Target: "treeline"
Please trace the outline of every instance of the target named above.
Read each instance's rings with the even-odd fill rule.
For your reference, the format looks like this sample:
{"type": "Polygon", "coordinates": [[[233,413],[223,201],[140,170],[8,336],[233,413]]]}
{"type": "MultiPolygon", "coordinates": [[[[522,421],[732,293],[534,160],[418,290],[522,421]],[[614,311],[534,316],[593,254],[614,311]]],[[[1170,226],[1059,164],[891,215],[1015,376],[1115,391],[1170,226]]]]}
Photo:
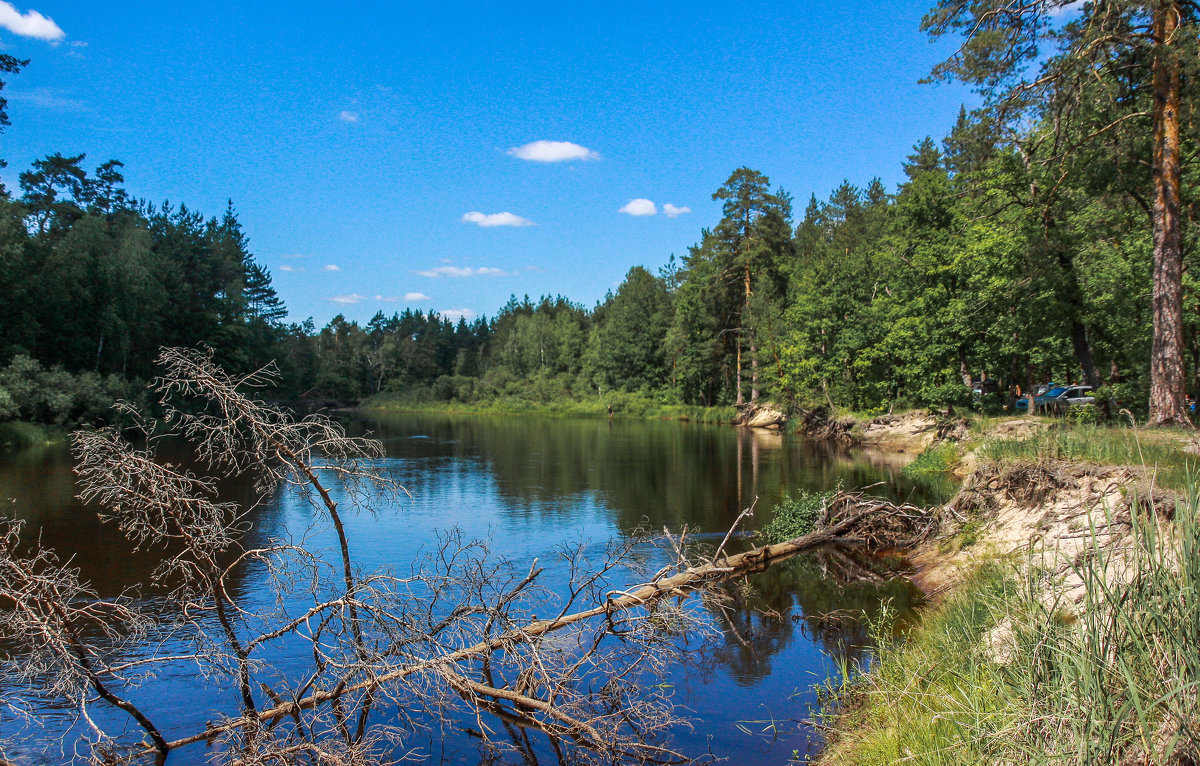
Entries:
{"type": "Polygon", "coordinates": [[[422,310],[377,316],[363,325],[337,317],[326,326],[287,323],[266,271],[253,260],[233,210],[207,219],[182,206],[134,204],[122,188],[119,162],[84,171],[81,157],[48,156],[20,175],[20,195],[0,199],[0,366],[0,417],[28,417],[34,403],[11,401],[13,386],[37,394],[48,387],[16,385],[39,369],[87,377],[90,392],[154,374],[150,364],[159,345],[212,345],[222,366],[244,372],[275,358],[284,374],[280,397],[355,400],[379,394],[410,403],[602,402],[629,396],[662,404],[724,406],[769,399],[788,405],[830,405],[872,411],[913,406],[975,406],[1000,411],[1039,382],[1082,382],[1098,388],[1098,399],[1165,423],[1186,422],[1184,392],[1200,390],[1200,296],[1195,279],[1198,182],[1194,109],[1200,78],[1197,8],[1181,3],[1136,4],[943,0],[924,21],[932,35],[960,35],[963,48],[933,73],[977,86],[983,106],[962,113],[943,141],[923,140],[903,162],[904,182],[890,191],[877,178],[859,186],[847,182],[795,212],[792,198],[756,169],[738,168],[714,194],[723,214],[684,255],[656,272],[634,266],[618,289],[590,309],[562,297],[512,299],[494,317],[453,322],[422,310]]]}
{"type": "Polygon", "coordinates": [[[55,153],[20,174],[20,196],[0,198],[0,362],[0,415],[63,425],[94,419],[94,409],[113,395],[137,394],[129,382],[152,377],[160,346],[209,344],[232,369],[245,370],[268,362],[278,350],[286,310],[271,285],[269,273],[253,260],[232,206],[221,217],[206,218],[182,205],[134,203],[122,187],[121,162],[109,161],[88,172],[82,155],[67,157],[55,153]]]}

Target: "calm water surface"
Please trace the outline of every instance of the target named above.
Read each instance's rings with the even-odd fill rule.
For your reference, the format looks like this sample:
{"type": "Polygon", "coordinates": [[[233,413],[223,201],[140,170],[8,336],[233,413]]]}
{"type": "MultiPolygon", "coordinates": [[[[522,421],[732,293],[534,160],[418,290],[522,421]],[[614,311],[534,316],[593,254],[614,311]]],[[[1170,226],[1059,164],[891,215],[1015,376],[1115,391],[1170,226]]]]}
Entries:
{"type": "MultiPolygon", "coordinates": [[[[935,501],[946,489],[917,485],[904,478],[895,459],[839,450],[777,433],[669,422],[579,420],[521,417],[401,415],[356,416],[346,422],[350,432],[371,432],[385,444],[388,456],[378,467],[413,493],[395,507],[353,517],[347,526],[353,552],[364,571],[382,567],[400,570],[442,532],[456,527],[469,537],[490,539],[493,549],[516,561],[551,560],[558,544],[582,540],[599,543],[641,527],[723,534],[742,509],[757,503],[750,529],[769,522],[774,506],[788,490],[872,487],[873,493],[920,503],[935,501]]],[[[902,578],[880,585],[842,584],[836,576],[851,564],[838,554],[826,553],[798,558],[753,577],[750,588],[740,591],[731,623],[709,653],[670,677],[676,700],[695,719],[694,730],[679,732],[673,745],[695,756],[716,755],[740,763],[782,764],[795,751],[805,753],[818,739],[801,723],[816,699],[811,687],[836,671],[836,663],[860,654],[868,642],[860,620],[826,617],[876,613],[882,599],[904,611],[918,595],[902,578]]],[[[73,558],[102,595],[115,595],[147,579],[157,559],[152,552],[131,553],[125,541],[75,500],[69,457],[64,448],[0,452],[0,503],[41,532],[44,543],[73,558]]],[[[231,698],[225,690],[206,688],[183,672],[141,692],[140,700],[176,735],[192,732],[231,698]]],[[[312,521],[312,508],[293,494],[282,491],[258,508],[247,544],[304,533],[312,521]]],[[[421,749],[434,762],[475,763],[480,758],[469,736],[437,737],[421,749]]],[[[36,732],[20,759],[43,764],[64,760],[56,740],[70,723],[53,717],[50,729],[36,732]]],[[[239,582],[240,598],[253,604],[255,572],[247,571],[239,582]]],[[[230,498],[249,499],[250,488],[235,484],[226,488],[230,498]]],[[[0,734],[11,733],[14,723],[0,712],[0,734]]],[[[332,544],[328,535],[314,539],[317,546],[332,544]]]]}

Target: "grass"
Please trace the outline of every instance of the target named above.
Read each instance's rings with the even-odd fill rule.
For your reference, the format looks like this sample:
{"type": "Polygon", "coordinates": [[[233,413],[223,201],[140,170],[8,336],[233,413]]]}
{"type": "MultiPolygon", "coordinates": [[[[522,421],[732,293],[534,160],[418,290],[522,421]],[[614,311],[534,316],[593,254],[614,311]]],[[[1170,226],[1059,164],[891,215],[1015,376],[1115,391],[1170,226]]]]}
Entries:
{"type": "Polygon", "coordinates": [[[66,433],[62,428],[20,421],[0,422],[0,447],[7,448],[18,448],[38,446],[65,441],[66,433]]]}
{"type": "Polygon", "coordinates": [[[1187,764],[1200,756],[1200,584],[1200,527],[1197,523],[1196,483],[1194,475],[1187,503],[1175,511],[1173,524],[1157,516],[1135,518],[1130,539],[1109,547],[1093,526],[1087,554],[1077,559],[1072,572],[1086,587],[1080,604],[1054,595],[1053,577],[1037,566],[1019,567],[995,555],[979,565],[953,594],[932,610],[898,643],[887,643],[885,630],[876,632],[881,645],[869,670],[830,686],[836,703],[826,708],[836,734],[821,761],[828,764],[972,764],[1013,763],[1078,765],[1104,763],[1187,764]]]}
{"type": "Polygon", "coordinates": [[[1184,451],[1187,442],[1179,433],[1159,430],[1151,431],[1109,426],[1083,425],[1054,425],[1027,439],[1010,439],[987,441],[980,451],[982,457],[1000,461],[1046,459],[1112,465],[1144,466],[1155,473],[1157,486],[1176,489],[1186,488],[1200,460],[1197,456],[1184,451]]]}
{"type": "Polygon", "coordinates": [[[959,451],[956,445],[949,443],[941,443],[932,445],[924,451],[914,460],[903,468],[903,473],[910,477],[920,477],[944,475],[951,473],[960,461],[959,451]]]}
{"type": "Polygon", "coordinates": [[[1004,612],[1005,592],[1011,585],[999,563],[993,563],[976,569],[959,590],[937,608],[927,613],[901,644],[891,643],[886,630],[875,630],[879,648],[871,671],[857,675],[851,673],[840,689],[832,690],[842,711],[831,720],[839,736],[821,760],[831,764],[890,764],[900,762],[923,764],[992,763],[988,740],[1012,718],[1011,695],[999,692],[1005,685],[1003,670],[987,662],[975,648],[1004,612]]]}
{"type": "Polygon", "coordinates": [[[418,401],[402,398],[392,398],[385,395],[374,397],[363,402],[361,408],[391,411],[450,413],[502,414],[532,414],[571,417],[607,417],[609,405],[615,417],[626,417],[673,420],[703,423],[729,423],[737,413],[733,407],[705,407],[662,403],[651,397],[636,393],[614,392],[603,398],[580,399],[563,397],[549,401],[510,396],[503,396],[476,402],[442,401],[418,401]]]}

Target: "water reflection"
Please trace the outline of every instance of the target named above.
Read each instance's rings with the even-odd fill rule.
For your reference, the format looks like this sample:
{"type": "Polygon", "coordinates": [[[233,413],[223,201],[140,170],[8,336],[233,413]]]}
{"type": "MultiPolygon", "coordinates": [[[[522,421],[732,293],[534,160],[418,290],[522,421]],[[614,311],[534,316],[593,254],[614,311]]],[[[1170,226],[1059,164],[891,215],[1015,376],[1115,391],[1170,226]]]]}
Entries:
{"type": "MultiPolygon", "coordinates": [[[[666,422],[575,420],[528,417],[394,415],[347,420],[351,432],[373,431],[387,446],[388,458],[376,466],[414,493],[398,505],[346,520],[352,548],[364,569],[403,568],[441,531],[457,526],[469,537],[491,537],[493,548],[521,567],[534,557],[552,563],[554,548],[566,540],[602,541],[638,528],[681,530],[685,526],[700,534],[722,534],[742,509],[758,502],[750,528],[769,522],[774,505],[790,490],[874,486],[871,492],[920,503],[935,500],[941,489],[908,481],[892,459],[846,451],[773,432],[666,422]]],[[[905,581],[890,577],[891,561],[831,549],[792,559],[742,583],[723,585],[724,601],[706,605],[721,631],[692,665],[673,669],[668,680],[678,701],[700,719],[695,732],[681,732],[676,746],[693,753],[711,752],[743,762],[783,763],[795,748],[806,748],[805,734],[791,726],[789,736],[749,746],[737,723],[759,715],[799,718],[812,700],[810,686],[828,676],[838,662],[857,661],[869,641],[861,615],[876,615],[884,601],[903,612],[918,596],[905,581]]],[[[0,496],[9,511],[41,531],[43,542],[71,557],[104,596],[116,595],[148,579],[162,551],[131,552],[124,538],[76,501],[66,449],[45,448],[0,454],[0,496]]],[[[310,529],[314,516],[306,502],[293,493],[281,492],[255,509],[248,547],[275,538],[306,536],[318,548],[334,544],[326,533],[310,529]]],[[[215,692],[183,675],[155,704],[175,712],[172,725],[182,730],[211,711],[215,692]]],[[[474,740],[461,733],[431,739],[427,753],[444,753],[443,763],[480,761],[474,740]]],[[[530,756],[553,760],[553,748],[522,730],[514,732],[530,756]]],[[[237,590],[248,603],[268,595],[256,593],[257,573],[240,571],[237,590]]],[[[250,486],[232,482],[222,487],[227,498],[249,500],[250,486]]],[[[739,537],[734,546],[753,544],[739,537]]]]}

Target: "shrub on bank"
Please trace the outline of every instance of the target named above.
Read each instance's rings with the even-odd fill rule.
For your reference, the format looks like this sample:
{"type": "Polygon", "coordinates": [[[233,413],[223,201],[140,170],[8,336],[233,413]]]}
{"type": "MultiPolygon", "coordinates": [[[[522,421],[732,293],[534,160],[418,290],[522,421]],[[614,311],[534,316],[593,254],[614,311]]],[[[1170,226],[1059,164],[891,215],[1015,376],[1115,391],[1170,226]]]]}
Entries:
{"type": "Polygon", "coordinates": [[[760,533],[771,543],[784,541],[813,532],[823,519],[825,506],[829,499],[837,490],[826,492],[818,492],[799,490],[794,495],[789,493],[777,504],[771,521],[760,529],[760,533]]]}

